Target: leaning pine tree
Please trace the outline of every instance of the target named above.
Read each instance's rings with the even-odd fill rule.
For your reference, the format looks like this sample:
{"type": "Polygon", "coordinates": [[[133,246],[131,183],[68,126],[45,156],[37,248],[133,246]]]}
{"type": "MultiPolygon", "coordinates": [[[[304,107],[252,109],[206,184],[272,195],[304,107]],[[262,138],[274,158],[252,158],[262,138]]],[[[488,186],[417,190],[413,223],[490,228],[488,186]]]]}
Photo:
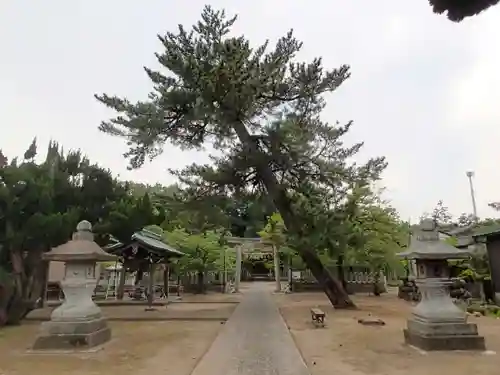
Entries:
{"type": "MultiPolygon", "coordinates": [[[[309,64],[293,62],[302,45],[290,32],[279,40],[274,50],[267,52],[268,42],[253,50],[245,37],[230,37],[229,32],[237,17],[228,19],[223,11],[216,11],[207,6],[203,11],[201,20],[189,32],[179,25],[179,32],[158,36],[164,47],[164,52],[156,55],[160,64],[168,71],[168,75],[144,68],[155,86],[147,101],[132,103],[125,99],[96,94],[98,100],[119,113],[118,117],[101,124],[100,129],[112,135],[125,137],[131,149],[124,155],[130,159],[130,168],[139,168],[146,160],[159,156],[166,141],[190,149],[198,149],[209,143],[226,152],[223,157],[215,159],[215,167],[193,166],[178,174],[193,183],[197,179],[200,187],[207,181],[221,185],[233,185],[237,191],[251,184],[264,188],[282,217],[288,232],[298,239],[307,237],[316,226],[324,225],[326,220],[318,221],[317,217],[334,218],[332,206],[320,209],[327,197],[336,197],[353,182],[344,180],[374,179],[385,165],[383,159],[376,159],[361,167],[346,166],[346,159],[358,151],[362,144],[344,149],[338,138],[348,130],[349,126],[334,128],[322,123],[318,117],[324,105],[323,94],[333,91],[350,76],[347,65],[331,71],[324,70],[318,58],[309,64]],[[328,135],[329,143],[322,144],[319,135],[328,135]]],[[[304,262],[324,289],[332,304],[337,307],[355,307],[341,283],[331,275],[321,262],[314,247],[298,245],[297,250],[304,262]]]]}

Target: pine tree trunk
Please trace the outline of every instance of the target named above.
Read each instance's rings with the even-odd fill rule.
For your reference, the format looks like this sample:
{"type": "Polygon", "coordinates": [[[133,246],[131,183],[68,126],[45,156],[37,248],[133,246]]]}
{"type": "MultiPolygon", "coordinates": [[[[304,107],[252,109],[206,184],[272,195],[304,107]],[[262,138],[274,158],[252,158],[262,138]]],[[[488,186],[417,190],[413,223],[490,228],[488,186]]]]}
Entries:
{"type": "MultiPolygon", "coordinates": [[[[337,308],[356,308],[355,304],[351,300],[339,280],[334,278],[322,263],[318,256],[314,250],[301,248],[298,252],[304,263],[311,272],[323,289],[333,306],[337,308]]],[[[253,163],[261,180],[274,204],[281,215],[287,228],[292,232],[300,235],[301,230],[292,211],[291,204],[285,192],[278,182],[267,163],[253,163]]],[[[234,122],[233,127],[238,137],[242,143],[246,147],[250,154],[254,156],[253,160],[264,159],[256,157],[261,153],[257,145],[251,137],[244,124],[240,122],[234,122]]]]}
{"type": "Polygon", "coordinates": [[[14,325],[18,325],[27,312],[27,306],[23,297],[24,286],[27,282],[24,270],[21,251],[12,251],[11,249],[10,255],[13,271],[13,292],[7,307],[7,324],[14,325]]]}
{"type": "Polygon", "coordinates": [[[0,302],[0,321],[9,324],[19,324],[26,316],[29,312],[38,307],[43,300],[46,288],[48,273],[48,264],[42,260],[43,248],[39,248],[30,250],[25,256],[21,250],[9,250],[12,267],[11,283],[5,290],[0,302]]]}
{"type": "Polygon", "coordinates": [[[43,248],[39,248],[30,250],[24,261],[24,273],[26,278],[23,291],[23,297],[30,309],[30,311],[35,308],[38,308],[43,299],[48,276],[48,263],[42,260],[43,248]]]}
{"type": "Polygon", "coordinates": [[[8,310],[14,291],[14,287],[13,283],[11,279],[7,280],[0,281],[0,327],[8,323],[8,310]]]}
{"type": "Polygon", "coordinates": [[[337,258],[337,276],[340,281],[341,282],[344,289],[345,290],[347,291],[347,283],[345,278],[344,265],[344,257],[341,253],[337,258]]]}

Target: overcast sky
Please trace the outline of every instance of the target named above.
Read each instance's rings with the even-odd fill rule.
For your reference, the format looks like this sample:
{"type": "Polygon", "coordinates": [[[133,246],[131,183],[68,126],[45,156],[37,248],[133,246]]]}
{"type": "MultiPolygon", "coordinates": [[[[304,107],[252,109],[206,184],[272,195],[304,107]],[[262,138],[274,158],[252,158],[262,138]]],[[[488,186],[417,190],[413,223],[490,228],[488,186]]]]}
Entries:
{"type": "MultiPolygon", "coordinates": [[[[424,211],[429,211],[441,198],[454,214],[472,211],[465,170],[474,170],[479,216],[495,216],[486,203],[500,199],[500,168],[498,163],[500,76],[500,7],[496,7],[479,16],[458,24],[433,14],[427,0],[402,1],[398,0],[318,0],[313,2],[303,0],[210,1],[213,6],[240,15],[235,31],[246,35],[255,43],[276,39],[292,27],[304,44],[302,59],[323,56],[325,66],[332,68],[344,63],[352,65],[352,77],[329,99],[325,119],[332,122],[355,120],[349,140],[366,142],[361,157],[385,155],[390,163],[382,182],[387,188],[386,195],[405,218],[416,218],[424,211]]],[[[0,3],[0,104],[1,148],[8,157],[21,155],[36,135],[40,150],[52,139],[59,141],[65,148],[80,148],[93,161],[98,162],[123,178],[150,183],[172,183],[173,179],[166,170],[205,160],[207,156],[166,146],[164,156],[136,171],[126,171],[127,162],[121,156],[126,149],[124,141],[106,136],[97,130],[100,121],[113,115],[93,98],[94,93],[118,94],[133,99],[145,98],[151,86],[141,66],[155,66],[154,52],[161,50],[156,34],[175,29],[177,24],[190,25],[197,20],[206,1],[126,0],[32,0],[10,1],[0,3]]]]}

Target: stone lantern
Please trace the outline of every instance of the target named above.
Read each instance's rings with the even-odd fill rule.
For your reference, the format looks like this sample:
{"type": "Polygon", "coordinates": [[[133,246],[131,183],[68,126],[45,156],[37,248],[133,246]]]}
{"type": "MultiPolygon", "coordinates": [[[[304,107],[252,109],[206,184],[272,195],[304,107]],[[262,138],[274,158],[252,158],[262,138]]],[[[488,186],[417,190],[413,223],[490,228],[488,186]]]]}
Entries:
{"type": "Polygon", "coordinates": [[[44,255],[44,260],[65,262],[65,278],[60,282],[65,298],[62,304],[52,312],[50,321],[42,323],[39,335],[33,345],[33,349],[64,349],[91,348],[109,341],[111,337],[111,332],[106,320],[101,313],[101,309],[93,302],[92,297],[96,284],[96,277],[95,272],[96,262],[116,260],[116,256],[108,254],[95,243],[91,224],[87,221],[82,221],[77,226],[76,231],[70,241],[51,250],[44,255]]]}
{"type": "Polygon", "coordinates": [[[485,350],[484,337],[478,335],[477,324],[467,323],[467,313],[454,304],[449,294],[449,287],[451,283],[447,259],[468,259],[471,255],[468,250],[458,249],[441,240],[434,220],[426,219],[421,222],[419,227],[415,232],[408,251],[398,254],[402,258],[415,261],[417,267],[416,282],[421,294],[421,300],[415,307],[404,331],[404,335],[406,343],[424,350],[485,350]]]}

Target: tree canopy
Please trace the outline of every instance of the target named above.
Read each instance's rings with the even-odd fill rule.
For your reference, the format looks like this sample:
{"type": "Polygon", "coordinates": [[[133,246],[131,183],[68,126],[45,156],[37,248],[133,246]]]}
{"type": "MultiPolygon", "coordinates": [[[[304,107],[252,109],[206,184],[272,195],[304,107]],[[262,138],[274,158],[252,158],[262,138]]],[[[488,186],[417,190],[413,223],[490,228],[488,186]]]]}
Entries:
{"type": "MultiPolygon", "coordinates": [[[[244,36],[232,36],[230,32],[237,17],[227,17],[224,11],[217,11],[208,6],[203,11],[200,20],[189,31],[181,25],[176,33],[170,32],[158,37],[164,49],[156,56],[164,71],[144,68],[154,87],[147,100],[134,103],[118,96],[96,95],[98,100],[118,112],[118,116],[101,124],[100,129],[112,135],[124,137],[130,146],[127,155],[131,168],[138,168],[149,158],[154,158],[162,152],[165,142],[170,142],[183,148],[198,149],[210,143],[223,152],[221,156],[213,156],[211,165],[194,165],[176,174],[190,188],[193,196],[226,197],[265,191],[268,200],[281,215],[288,230],[299,239],[307,237],[309,228],[314,228],[318,213],[326,216],[330,225],[341,216],[341,207],[349,190],[377,179],[386,165],[383,158],[370,159],[365,165],[357,165],[351,159],[362,146],[362,142],[347,147],[342,140],[352,125],[329,124],[322,121],[321,112],[325,105],[324,94],[334,91],[350,76],[349,67],[345,65],[329,71],[323,67],[321,58],[314,59],[311,63],[295,62],[296,55],[302,47],[291,31],[279,39],[273,49],[268,42],[254,48],[244,36]]],[[[314,248],[300,245],[299,254],[321,284],[333,304],[340,306],[353,306],[348,296],[321,263],[314,248]]]]}
{"type": "Polygon", "coordinates": [[[9,162],[4,155],[0,171],[0,266],[4,271],[13,275],[12,284],[0,302],[0,307],[8,310],[6,319],[12,322],[18,321],[32,308],[34,303],[41,295],[45,284],[44,279],[46,273],[41,256],[47,250],[68,241],[79,220],[86,219],[98,226],[113,210],[115,203],[127,198],[127,187],[113,178],[110,172],[90,162],[80,151],[63,152],[57,143],[51,142],[48,147],[45,159],[40,163],[34,162],[37,151],[36,139],[32,141],[20,163],[16,157],[9,162]]]}
{"type": "Polygon", "coordinates": [[[38,149],[36,140],[32,140],[21,162],[16,157],[9,161],[0,151],[0,276],[0,325],[7,323],[17,323],[34,307],[37,300],[42,297],[47,277],[47,268],[42,259],[42,253],[69,240],[79,221],[87,220],[92,223],[97,242],[102,245],[106,245],[111,237],[123,242],[129,241],[134,233],[147,225],[162,224],[167,220],[166,210],[163,206],[151,200],[148,191],[140,192],[132,190],[129,183],[120,181],[113,177],[110,171],[90,162],[80,151],[65,151],[54,141],[49,144],[45,158],[40,163],[34,162],[38,149]]]}

